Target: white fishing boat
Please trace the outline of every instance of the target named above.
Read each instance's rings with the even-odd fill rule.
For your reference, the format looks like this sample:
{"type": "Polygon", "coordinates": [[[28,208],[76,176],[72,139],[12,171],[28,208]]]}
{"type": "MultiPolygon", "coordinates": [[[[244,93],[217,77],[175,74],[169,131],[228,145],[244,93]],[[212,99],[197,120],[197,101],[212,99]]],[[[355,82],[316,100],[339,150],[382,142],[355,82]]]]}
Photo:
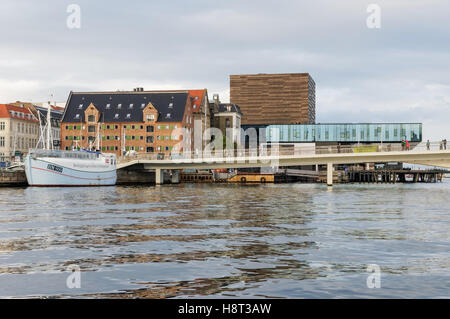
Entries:
{"type": "Polygon", "coordinates": [[[43,145],[43,149],[30,149],[25,159],[25,173],[29,186],[100,186],[115,185],[117,179],[116,166],[116,154],[105,154],[95,151],[84,150],[66,151],[57,149],[53,149],[53,143],[51,135],[50,118],[50,102],[47,114],[47,123],[44,128],[41,127],[38,145],[43,145]],[[43,138],[46,134],[46,139],[43,138]]]}
{"type": "Polygon", "coordinates": [[[103,154],[98,152],[82,151],[41,150],[30,150],[25,160],[25,172],[29,186],[98,186],[115,185],[117,179],[116,168],[116,158],[115,154],[103,154]]]}

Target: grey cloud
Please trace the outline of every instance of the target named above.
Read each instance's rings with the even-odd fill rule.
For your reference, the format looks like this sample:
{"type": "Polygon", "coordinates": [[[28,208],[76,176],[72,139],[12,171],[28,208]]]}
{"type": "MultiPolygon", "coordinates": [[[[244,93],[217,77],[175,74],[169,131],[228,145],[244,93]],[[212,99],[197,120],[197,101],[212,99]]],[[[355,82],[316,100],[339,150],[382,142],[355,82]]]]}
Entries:
{"type": "MultiPolygon", "coordinates": [[[[376,31],[365,26],[367,1],[348,1],[276,1],[87,1],[22,1],[4,0],[1,5],[0,20],[3,26],[0,30],[0,102],[21,99],[45,100],[53,92],[59,100],[65,101],[70,90],[100,90],[130,89],[135,86],[149,88],[208,88],[211,93],[219,92],[226,101],[230,74],[255,73],[310,72],[317,84],[317,109],[319,121],[401,121],[432,121],[434,126],[445,131],[448,117],[450,76],[450,34],[447,15],[450,5],[447,1],[377,1],[382,9],[382,28],[376,31]],[[82,8],[82,27],[78,30],[69,30],[66,26],[66,6],[74,2],[82,8]]],[[[430,130],[430,137],[436,138],[444,132],[430,130]]]]}

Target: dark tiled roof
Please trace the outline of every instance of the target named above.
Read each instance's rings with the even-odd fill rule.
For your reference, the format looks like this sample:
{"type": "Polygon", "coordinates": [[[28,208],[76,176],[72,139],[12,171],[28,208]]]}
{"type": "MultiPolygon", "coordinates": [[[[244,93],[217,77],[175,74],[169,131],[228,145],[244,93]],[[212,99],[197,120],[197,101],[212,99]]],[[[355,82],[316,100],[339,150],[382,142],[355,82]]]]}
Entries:
{"type": "Polygon", "coordinates": [[[159,113],[158,122],[181,122],[183,118],[188,97],[188,92],[152,92],[145,91],[141,92],[108,92],[90,93],[72,92],[68,100],[62,122],[84,122],[84,112],[91,103],[101,112],[100,122],[143,122],[143,108],[151,102],[153,106],[157,109],[159,113]],[[114,116],[118,114],[118,119],[114,116]]]}
{"type": "MultiPolygon", "coordinates": [[[[61,120],[62,116],[63,116],[63,112],[61,111],[52,109],[51,112],[51,118],[52,118],[56,119],[61,120]]],[[[36,110],[40,113],[41,119],[42,117],[46,118],[47,114],[47,109],[46,107],[34,106],[36,110]]]]}
{"type": "Polygon", "coordinates": [[[220,103],[218,106],[218,112],[235,112],[242,115],[242,114],[241,110],[237,104],[225,103],[220,103]],[[230,107],[230,111],[228,111],[228,107],[230,107]]]}

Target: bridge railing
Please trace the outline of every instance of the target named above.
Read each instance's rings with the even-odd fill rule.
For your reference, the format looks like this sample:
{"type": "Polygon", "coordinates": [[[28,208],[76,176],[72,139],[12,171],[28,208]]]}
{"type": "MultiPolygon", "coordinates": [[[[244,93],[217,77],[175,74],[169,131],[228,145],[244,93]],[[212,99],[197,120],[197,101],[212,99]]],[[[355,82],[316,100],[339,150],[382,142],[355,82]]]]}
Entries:
{"type": "Polygon", "coordinates": [[[431,142],[428,146],[427,143],[413,144],[408,148],[400,144],[386,143],[353,145],[307,146],[301,146],[297,147],[291,146],[284,146],[281,144],[276,145],[261,147],[257,149],[246,149],[216,150],[200,152],[187,152],[177,153],[173,152],[169,153],[158,152],[152,153],[137,153],[119,157],[116,162],[121,163],[137,160],[172,160],[195,159],[209,159],[244,158],[248,158],[272,156],[290,156],[324,154],[336,154],[376,152],[397,152],[402,151],[407,152],[430,151],[446,150],[446,145],[441,142],[431,142]]]}

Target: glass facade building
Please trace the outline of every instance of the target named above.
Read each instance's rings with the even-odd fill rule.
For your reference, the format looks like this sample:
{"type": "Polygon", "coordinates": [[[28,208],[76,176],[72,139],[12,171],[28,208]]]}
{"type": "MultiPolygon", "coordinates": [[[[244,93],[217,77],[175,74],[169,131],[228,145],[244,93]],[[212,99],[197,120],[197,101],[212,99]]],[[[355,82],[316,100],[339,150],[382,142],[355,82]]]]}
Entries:
{"type": "Polygon", "coordinates": [[[317,142],[331,142],[354,143],[375,143],[384,142],[398,143],[405,139],[411,142],[422,142],[422,123],[357,123],[353,124],[339,123],[337,124],[313,124],[279,125],[255,126],[256,130],[259,131],[259,141],[263,141],[264,137],[260,135],[265,131],[265,137],[266,142],[287,142],[294,143],[317,142]]]}

